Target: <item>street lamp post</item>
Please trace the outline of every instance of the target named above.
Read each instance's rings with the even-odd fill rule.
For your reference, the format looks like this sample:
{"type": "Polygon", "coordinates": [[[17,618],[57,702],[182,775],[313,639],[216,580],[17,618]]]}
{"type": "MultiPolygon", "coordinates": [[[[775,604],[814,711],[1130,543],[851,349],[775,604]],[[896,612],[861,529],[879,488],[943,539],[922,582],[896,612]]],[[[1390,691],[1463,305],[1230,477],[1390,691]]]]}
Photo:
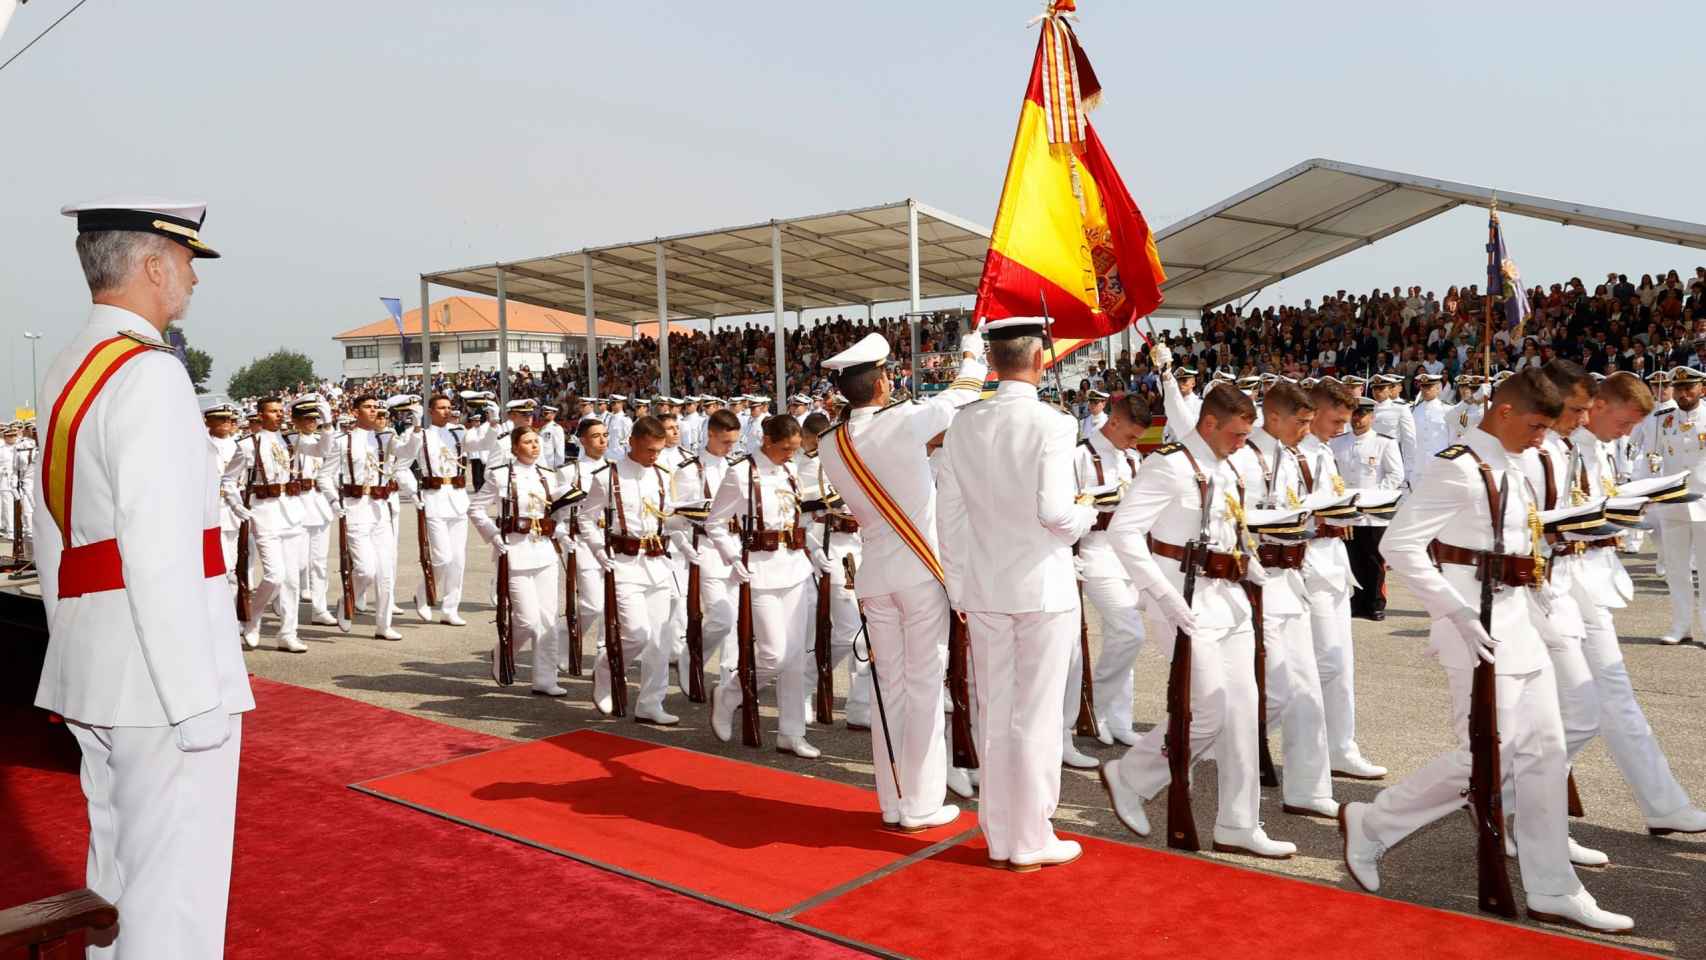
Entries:
{"type": "Polygon", "coordinates": [[[36,403],[36,395],[39,388],[37,380],[36,342],[43,338],[42,334],[25,331],[22,336],[31,342],[32,372],[32,389],[30,397],[30,404],[33,409],[36,403]]]}

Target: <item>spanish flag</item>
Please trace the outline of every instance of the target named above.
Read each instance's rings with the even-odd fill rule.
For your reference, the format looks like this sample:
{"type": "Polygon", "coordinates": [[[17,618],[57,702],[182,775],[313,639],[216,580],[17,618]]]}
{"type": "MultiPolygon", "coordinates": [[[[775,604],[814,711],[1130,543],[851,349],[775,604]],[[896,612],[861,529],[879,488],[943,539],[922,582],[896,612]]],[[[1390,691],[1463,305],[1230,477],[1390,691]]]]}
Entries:
{"type": "Polygon", "coordinates": [[[984,319],[1040,315],[1045,299],[1060,357],[1078,343],[1111,335],[1153,311],[1162,301],[1160,286],[1165,277],[1151,231],[1084,113],[1098,101],[1101,88],[1068,22],[1074,0],[1055,0],[1041,19],[1042,28],[978,292],[975,316],[984,319]]]}

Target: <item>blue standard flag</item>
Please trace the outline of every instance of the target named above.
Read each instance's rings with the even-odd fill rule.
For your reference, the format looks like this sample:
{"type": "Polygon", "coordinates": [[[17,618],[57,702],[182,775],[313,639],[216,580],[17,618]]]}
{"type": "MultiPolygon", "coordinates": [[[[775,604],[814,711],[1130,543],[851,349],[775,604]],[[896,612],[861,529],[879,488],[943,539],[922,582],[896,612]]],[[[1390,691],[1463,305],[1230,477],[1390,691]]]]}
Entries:
{"type": "Polygon", "coordinates": [[[399,298],[381,297],[381,301],[394,320],[400,336],[406,336],[403,325],[401,304],[399,298]]]}
{"type": "Polygon", "coordinates": [[[1487,295],[1502,303],[1507,328],[1514,328],[1513,339],[1519,339],[1531,311],[1526,291],[1522,287],[1520,273],[1516,265],[1508,257],[1495,205],[1490,213],[1488,253],[1488,274],[1487,295]]]}

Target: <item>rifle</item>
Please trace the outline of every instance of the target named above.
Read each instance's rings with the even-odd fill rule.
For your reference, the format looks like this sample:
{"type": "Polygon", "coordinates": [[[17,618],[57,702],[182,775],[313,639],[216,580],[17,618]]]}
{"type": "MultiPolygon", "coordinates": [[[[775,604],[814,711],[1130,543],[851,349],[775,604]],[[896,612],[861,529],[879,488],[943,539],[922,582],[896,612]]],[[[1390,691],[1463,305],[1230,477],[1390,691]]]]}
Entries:
{"type": "MultiPolygon", "coordinates": [[[[1192,658],[1191,638],[1181,629],[1176,635],[1166,694],[1168,724],[1164,745],[1169,767],[1168,802],[1168,844],[1170,848],[1198,851],[1200,847],[1191,806],[1189,779],[1192,752],[1190,739],[1192,658]]],[[[1198,483],[1202,503],[1199,535],[1185,545],[1182,596],[1188,606],[1193,600],[1199,563],[1206,548],[1211,507],[1208,481],[1199,476],[1198,483]]]]}
{"type": "MultiPolygon", "coordinates": [[[[566,641],[568,649],[568,671],[571,677],[581,677],[583,673],[582,650],[578,612],[578,564],[575,543],[571,540],[564,548],[566,575],[565,595],[566,601],[565,617],[567,632],[566,641]]],[[[571,529],[577,529],[575,518],[571,516],[571,529]]]]}
{"type": "MultiPolygon", "coordinates": [[[[703,678],[704,670],[704,652],[701,572],[698,562],[689,565],[686,592],[687,620],[685,636],[689,662],[689,677],[685,678],[686,690],[689,702],[702,703],[706,701],[703,678]]],[[[699,544],[700,528],[695,523],[692,530],[692,546],[696,552],[699,544]]]]}
{"type": "MultiPolygon", "coordinates": [[[[496,565],[497,591],[496,615],[497,637],[494,671],[498,684],[506,686],[513,684],[515,677],[515,666],[513,628],[513,608],[510,597],[510,563],[506,552],[499,554],[496,565]]],[[[500,497],[499,543],[504,543],[510,523],[508,509],[509,501],[508,497],[500,497]]],[[[515,483],[513,471],[509,482],[515,483]]],[[[541,642],[536,638],[535,643],[541,642]]]]}
{"type": "Polygon", "coordinates": [[[354,607],[353,564],[348,537],[346,517],[340,516],[338,520],[338,537],[339,565],[341,584],[340,611],[340,627],[345,633],[349,632],[348,624],[353,620],[354,607]]]}
{"type": "MultiPolygon", "coordinates": [[[[605,646],[610,682],[612,708],[611,715],[617,717],[626,716],[628,690],[626,677],[625,654],[620,628],[616,579],[614,570],[606,570],[603,577],[605,646]]],[[[610,533],[614,519],[613,507],[606,505],[605,510],[605,553],[614,563],[614,556],[610,548],[610,533]]],[[[612,465],[610,482],[613,487],[621,481],[612,465]]]]}
{"type": "MultiPolygon", "coordinates": [[[[814,702],[814,713],[819,724],[833,725],[833,664],[831,658],[833,630],[831,604],[832,577],[827,573],[819,573],[817,587],[814,654],[816,664],[817,678],[814,702]]],[[[823,551],[827,558],[830,546],[831,515],[826,507],[823,517],[823,551]]]]}
{"type": "MultiPolygon", "coordinates": [[[[979,768],[979,758],[976,750],[969,690],[969,629],[963,614],[949,610],[950,631],[949,636],[947,673],[948,693],[953,709],[951,725],[951,749],[953,766],[965,769],[979,768]]],[[[876,666],[872,657],[873,675],[876,666]]]]}
{"type": "Polygon", "coordinates": [[[422,488],[417,506],[417,542],[423,579],[423,584],[427,606],[435,609],[438,605],[438,600],[430,541],[428,534],[428,523],[425,511],[424,489],[422,488]]]}
{"type": "MultiPolygon", "coordinates": [[[[741,711],[742,741],[745,746],[756,747],[761,744],[757,695],[757,674],[751,584],[749,579],[740,584],[738,595],[737,634],[737,672],[742,698],[741,711]]],[[[750,512],[742,517],[741,542],[741,563],[750,571],[749,558],[752,535],[752,517],[750,512]]]]}
{"type": "Polygon", "coordinates": [[[1266,713],[1266,654],[1263,621],[1263,587],[1244,580],[1241,585],[1250,603],[1254,637],[1254,663],[1257,692],[1257,711],[1260,782],[1262,786],[1273,787],[1278,786],[1279,782],[1271,754],[1266,713]]]}
{"type": "Polygon", "coordinates": [[[1585,816],[1585,812],[1572,771],[1567,776],[1567,815],[1573,818],[1580,818],[1585,816]]]}
{"type": "MultiPolygon", "coordinates": [[[[1493,664],[1477,657],[1473,671],[1468,729],[1472,761],[1469,782],[1465,793],[1477,833],[1478,900],[1481,911],[1513,919],[1516,914],[1504,851],[1504,817],[1501,792],[1502,777],[1497,723],[1496,676],[1493,664]]],[[[1500,492],[1493,518],[1494,542],[1492,554],[1481,572],[1480,623],[1491,633],[1496,563],[1502,565],[1504,549],[1503,521],[1509,494],[1508,480],[1500,492]]],[[[1490,469],[1482,464],[1483,476],[1491,495],[1492,483],[1490,469]]]]}
{"type": "MultiPolygon", "coordinates": [[[[1075,580],[1080,608],[1080,635],[1079,639],[1081,660],[1080,693],[1080,704],[1075,723],[1075,735],[1085,737],[1095,737],[1097,733],[1094,705],[1093,687],[1094,669],[1090,654],[1088,623],[1084,608],[1083,583],[1075,580]]],[[[1078,544],[1073,544],[1073,554],[1075,558],[1079,555],[1078,544]]]]}
{"type": "Polygon", "coordinates": [[[250,562],[249,551],[250,521],[245,520],[240,523],[234,564],[236,583],[236,616],[239,624],[247,624],[251,616],[251,593],[249,585],[249,574],[250,562]]]}

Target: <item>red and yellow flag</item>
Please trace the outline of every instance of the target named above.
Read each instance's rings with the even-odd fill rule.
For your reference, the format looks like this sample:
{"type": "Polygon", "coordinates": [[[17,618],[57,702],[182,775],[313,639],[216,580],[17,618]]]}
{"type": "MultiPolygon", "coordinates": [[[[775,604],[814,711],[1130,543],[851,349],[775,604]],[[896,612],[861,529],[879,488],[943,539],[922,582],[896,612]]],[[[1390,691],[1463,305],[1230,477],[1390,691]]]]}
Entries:
{"type": "Polygon", "coordinates": [[[1067,355],[1074,343],[1109,336],[1151,312],[1163,301],[1160,286],[1165,277],[1151,231],[1084,113],[1098,101],[1101,88],[1066,18],[1075,4],[1069,0],[1056,0],[1045,15],[979,288],[975,315],[982,319],[1040,315],[1045,296],[1059,356],[1067,355]]]}

